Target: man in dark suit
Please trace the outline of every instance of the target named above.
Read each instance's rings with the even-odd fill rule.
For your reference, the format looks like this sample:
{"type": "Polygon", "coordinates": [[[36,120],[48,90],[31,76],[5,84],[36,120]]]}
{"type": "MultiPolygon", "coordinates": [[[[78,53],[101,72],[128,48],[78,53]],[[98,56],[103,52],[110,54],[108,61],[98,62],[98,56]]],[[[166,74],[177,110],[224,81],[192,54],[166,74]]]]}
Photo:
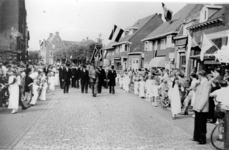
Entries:
{"type": "Polygon", "coordinates": [[[114,66],[111,66],[111,69],[108,73],[108,80],[109,84],[108,82],[109,89],[109,93],[112,94],[116,93],[115,92],[114,86],[115,87],[116,86],[116,82],[115,79],[117,75],[115,69],[114,71],[114,66]]]}
{"type": "Polygon", "coordinates": [[[104,82],[105,84],[106,75],[105,71],[102,67],[101,65],[99,69],[98,67],[100,73],[99,74],[99,78],[98,89],[98,93],[101,93],[102,91],[102,86],[104,86],[105,88],[104,82]]]}
{"type": "Polygon", "coordinates": [[[65,68],[63,70],[63,80],[62,80],[64,83],[64,93],[68,93],[69,89],[70,82],[72,75],[70,67],[69,69],[70,65],[71,64],[67,64],[65,68]]]}
{"type": "Polygon", "coordinates": [[[75,65],[71,68],[72,74],[72,87],[76,88],[76,72],[77,70],[75,65]]]}
{"type": "Polygon", "coordinates": [[[59,76],[60,88],[63,89],[63,80],[62,82],[63,78],[63,70],[64,68],[62,64],[58,70],[59,72],[59,76]]]}
{"type": "Polygon", "coordinates": [[[47,64],[46,64],[44,69],[43,67],[43,71],[45,74],[47,76],[49,72],[49,68],[47,64]]]}
{"type": "Polygon", "coordinates": [[[81,92],[83,93],[85,93],[83,92],[88,93],[88,87],[89,77],[89,73],[87,69],[86,71],[86,67],[84,64],[82,70],[80,74],[81,78],[81,92]]]}

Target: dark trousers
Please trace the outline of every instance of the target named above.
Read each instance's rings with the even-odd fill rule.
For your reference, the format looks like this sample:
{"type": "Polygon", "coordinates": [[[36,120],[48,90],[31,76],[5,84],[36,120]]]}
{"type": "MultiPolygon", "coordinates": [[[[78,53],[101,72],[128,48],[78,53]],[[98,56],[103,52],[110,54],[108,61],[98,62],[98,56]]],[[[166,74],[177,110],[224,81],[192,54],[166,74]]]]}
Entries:
{"type": "Polygon", "coordinates": [[[114,94],[115,92],[114,86],[109,86],[109,92],[110,94],[114,94]]]}
{"type": "Polygon", "coordinates": [[[76,88],[76,79],[74,78],[72,78],[72,87],[76,88]]]}
{"type": "Polygon", "coordinates": [[[209,99],[209,108],[208,117],[206,118],[211,119],[212,119],[213,122],[216,122],[217,118],[216,120],[215,113],[215,106],[214,99],[215,98],[211,97],[209,99]]]}
{"type": "Polygon", "coordinates": [[[88,82],[87,81],[83,81],[83,83],[81,80],[81,92],[83,93],[85,93],[83,92],[88,93],[88,82]]]}
{"type": "Polygon", "coordinates": [[[79,80],[76,80],[76,87],[78,90],[79,86],[79,80]]]}
{"type": "Polygon", "coordinates": [[[98,93],[101,93],[102,91],[102,84],[100,83],[98,83],[98,93]]]}
{"type": "Polygon", "coordinates": [[[63,83],[62,79],[64,78],[59,78],[60,86],[61,89],[63,89],[63,83]]]}
{"type": "Polygon", "coordinates": [[[202,143],[206,143],[206,139],[207,127],[207,117],[208,113],[198,112],[195,111],[195,115],[194,128],[194,135],[193,139],[202,143]]]}
{"type": "Polygon", "coordinates": [[[69,84],[66,84],[65,82],[64,87],[64,93],[68,93],[69,89],[69,84]]]}
{"type": "Polygon", "coordinates": [[[25,108],[24,103],[22,101],[22,93],[20,85],[19,87],[19,105],[23,108],[25,108]]]}

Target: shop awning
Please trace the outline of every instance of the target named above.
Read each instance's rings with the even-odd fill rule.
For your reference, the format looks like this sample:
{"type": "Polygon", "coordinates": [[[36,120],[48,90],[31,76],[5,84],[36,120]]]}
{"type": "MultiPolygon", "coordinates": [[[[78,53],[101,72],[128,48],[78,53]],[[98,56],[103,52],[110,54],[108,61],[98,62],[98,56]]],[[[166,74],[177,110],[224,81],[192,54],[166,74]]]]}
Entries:
{"type": "Polygon", "coordinates": [[[156,57],[154,58],[150,61],[150,62],[149,66],[152,67],[163,67],[164,69],[165,65],[165,57],[156,57]]]}

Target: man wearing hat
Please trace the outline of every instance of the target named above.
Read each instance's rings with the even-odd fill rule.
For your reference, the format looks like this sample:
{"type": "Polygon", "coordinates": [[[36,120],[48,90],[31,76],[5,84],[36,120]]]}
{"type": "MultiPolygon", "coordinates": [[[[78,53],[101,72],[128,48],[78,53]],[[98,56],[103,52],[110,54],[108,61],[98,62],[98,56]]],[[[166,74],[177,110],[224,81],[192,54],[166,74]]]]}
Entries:
{"type": "Polygon", "coordinates": [[[70,65],[71,64],[67,63],[65,68],[63,70],[63,79],[62,80],[64,84],[63,88],[64,90],[63,91],[64,93],[68,93],[69,92],[69,88],[70,82],[72,75],[72,73],[70,67],[69,69],[70,65]]]}
{"type": "Polygon", "coordinates": [[[85,93],[83,92],[88,93],[88,89],[89,77],[89,73],[86,69],[86,67],[84,64],[83,66],[80,76],[81,74],[81,80],[80,78],[81,82],[81,93],[85,93]]]}
{"type": "Polygon", "coordinates": [[[202,71],[199,71],[198,76],[200,80],[200,84],[197,86],[196,91],[195,97],[195,101],[193,105],[193,109],[195,113],[194,133],[193,140],[199,143],[200,144],[206,144],[207,123],[207,118],[209,110],[209,96],[211,88],[211,84],[210,83],[207,79],[206,77],[206,73],[204,70],[200,70],[202,71]]]}

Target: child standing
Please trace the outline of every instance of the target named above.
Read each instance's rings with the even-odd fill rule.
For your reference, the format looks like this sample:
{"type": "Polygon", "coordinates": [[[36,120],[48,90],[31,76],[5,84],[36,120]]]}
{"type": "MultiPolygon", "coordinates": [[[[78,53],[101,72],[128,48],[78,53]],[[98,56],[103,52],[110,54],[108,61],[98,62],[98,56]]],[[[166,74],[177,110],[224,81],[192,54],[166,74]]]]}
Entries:
{"type": "Polygon", "coordinates": [[[153,81],[150,74],[149,76],[148,74],[148,77],[146,81],[146,101],[150,102],[150,98],[152,97],[152,89],[151,91],[153,81]]]}
{"type": "Polygon", "coordinates": [[[52,92],[55,90],[55,77],[53,72],[52,71],[49,77],[49,87],[52,92]]]}
{"type": "Polygon", "coordinates": [[[152,98],[153,100],[152,105],[156,107],[157,107],[158,92],[159,88],[159,84],[157,80],[155,79],[153,80],[152,91],[152,98]]]}
{"type": "Polygon", "coordinates": [[[32,85],[32,99],[30,103],[31,106],[34,106],[36,104],[39,94],[38,89],[39,91],[39,87],[37,79],[34,79],[33,83],[31,83],[32,85]]]}
{"type": "Polygon", "coordinates": [[[141,81],[139,83],[139,97],[141,97],[143,99],[145,96],[145,82],[143,77],[141,77],[141,81]]]}

